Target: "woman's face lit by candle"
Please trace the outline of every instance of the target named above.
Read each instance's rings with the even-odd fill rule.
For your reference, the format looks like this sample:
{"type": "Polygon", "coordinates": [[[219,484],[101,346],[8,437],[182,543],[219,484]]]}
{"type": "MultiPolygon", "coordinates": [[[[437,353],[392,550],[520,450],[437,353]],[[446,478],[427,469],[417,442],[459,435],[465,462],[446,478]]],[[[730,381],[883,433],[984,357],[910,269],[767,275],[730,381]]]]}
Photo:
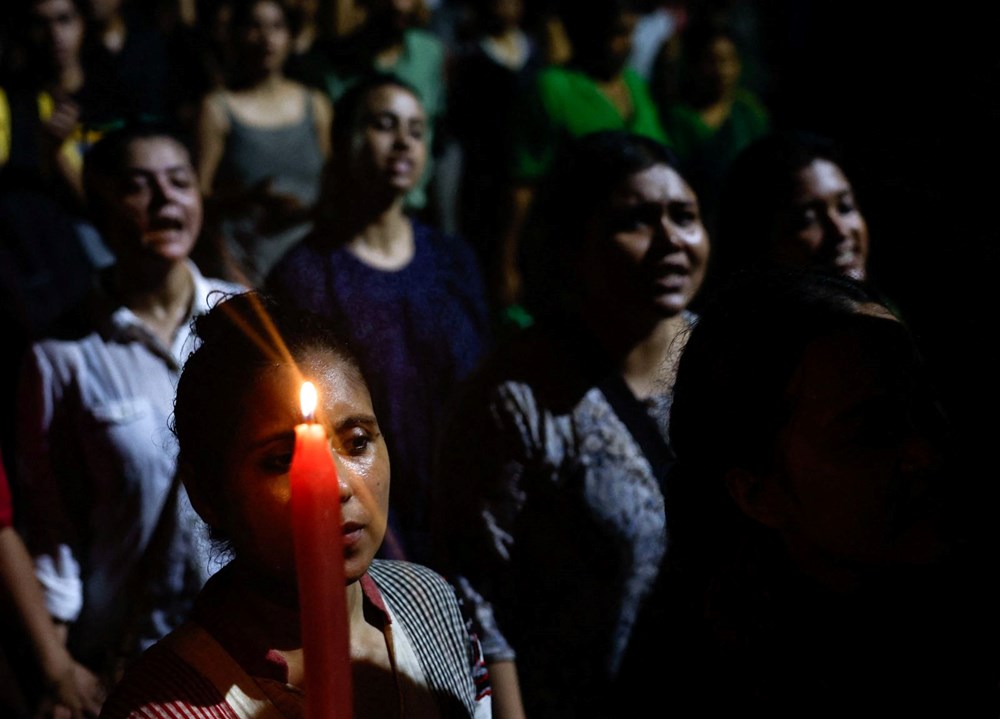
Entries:
{"type": "Polygon", "coordinates": [[[366,572],[385,535],[389,487],[389,462],[386,446],[375,417],[368,389],[356,371],[330,350],[316,349],[299,356],[301,374],[287,364],[265,371],[248,391],[248,399],[228,457],[222,504],[216,517],[205,518],[230,538],[237,561],[268,578],[284,582],[295,582],[295,560],[291,521],[289,468],[294,445],[294,427],[303,421],[299,398],[303,376],[315,384],[319,395],[318,421],[324,424],[336,458],[341,494],[341,509],[345,530],[345,577],[352,582],[366,572]]]}

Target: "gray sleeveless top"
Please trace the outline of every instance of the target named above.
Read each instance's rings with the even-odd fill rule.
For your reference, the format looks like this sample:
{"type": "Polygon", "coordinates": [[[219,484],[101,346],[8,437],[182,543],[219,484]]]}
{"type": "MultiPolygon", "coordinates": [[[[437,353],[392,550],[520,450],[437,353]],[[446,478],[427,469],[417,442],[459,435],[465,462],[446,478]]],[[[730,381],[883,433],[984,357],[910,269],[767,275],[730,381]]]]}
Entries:
{"type": "MultiPolygon", "coordinates": [[[[276,193],[293,195],[305,206],[313,206],[318,198],[324,159],[316,134],[313,104],[308,90],[303,89],[302,98],[305,108],[301,122],[273,127],[256,127],[240,121],[226,103],[225,107],[229,128],[215,181],[216,186],[232,189],[248,189],[268,178],[273,178],[272,190],[276,193]]],[[[272,265],[309,230],[308,223],[300,222],[266,234],[257,229],[261,219],[259,211],[225,217],[222,228],[230,251],[245,269],[252,284],[260,284],[272,265]]]]}

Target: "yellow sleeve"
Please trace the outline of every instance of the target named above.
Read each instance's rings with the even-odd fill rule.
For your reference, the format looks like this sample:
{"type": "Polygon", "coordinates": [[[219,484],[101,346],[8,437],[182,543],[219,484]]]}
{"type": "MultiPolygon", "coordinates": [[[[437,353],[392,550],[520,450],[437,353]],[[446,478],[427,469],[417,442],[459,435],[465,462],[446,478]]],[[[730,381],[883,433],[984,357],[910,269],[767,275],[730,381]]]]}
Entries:
{"type": "MultiPolygon", "coordinates": [[[[73,169],[82,172],[83,158],[81,149],[81,142],[83,131],[81,127],[77,126],[60,148],[60,153],[73,169]]],[[[51,95],[45,92],[39,92],[37,99],[38,115],[41,120],[45,121],[50,118],[54,109],[54,101],[51,95]]]]}
{"type": "Polygon", "coordinates": [[[0,87],[0,165],[5,165],[10,155],[11,143],[11,124],[10,109],[6,94],[4,90],[0,87]]]}

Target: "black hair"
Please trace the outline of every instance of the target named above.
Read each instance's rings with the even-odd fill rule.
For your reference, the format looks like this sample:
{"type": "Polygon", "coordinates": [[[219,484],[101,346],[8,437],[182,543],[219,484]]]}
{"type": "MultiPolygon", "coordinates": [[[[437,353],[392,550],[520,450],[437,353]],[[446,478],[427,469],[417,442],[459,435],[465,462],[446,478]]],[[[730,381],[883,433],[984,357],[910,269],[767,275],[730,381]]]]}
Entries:
{"type": "Polygon", "coordinates": [[[291,4],[286,0],[231,0],[230,28],[234,31],[240,31],[252,24],[254,7],[261,2],[270,2],[278,6],[281,10],[288,28],[292,37],[300,31],[302,24],[302,18],[301,13],[297,7],[291,4]]]}
{"type": "Polygon", "coordinates": [[[626,14],[638,14],[638,6],[634,0],[593,0],[589,2],[581,2],[577,0],[559,0],[557,13],[570,44],[574,64],[587,63],[593,55],[601,54],[604,50],[604,46],[612,33],[616,31],[619,19],[626,14]]]}
{"type": "Polygon", "coordinates": [[[788,418],[787,386],[808,344],[841,329],[857,329],[860,335],[906,343],[917,356],[912,334],[902,321],[860,314],[859,305],[876,304],[890,311],[878,294],[864,283],[839,275],[812,269],[761,268],[742,272],[721,289],[702,310],[682,351],[673,392],[669,436],[677,457],[668,486],[668,513],[671,517],[671,538],[674,555],[700,558],[697,563],[710,564],[754,544],[753,540],[774,541],[772,533],[743,514],[729,495],[724,481],[728,470],[739,467],[757,472],[769,468],[776,434],[788,418]]]}
{"type": "Polygon", "coordinates": [[[572,269],[583,248],[583,238],[596,210],[605,205],[614,191],[629,177],[656,165],[665,165],[679,172],[676,156],[670,148],[654,139],[622,130],[604,130],[569,139],[561,147],[551,171],[542,182],[528,221],[521,249],[529,310],[538,315],[561,311],[561,305],[573,291],[572,269]]]}
{"type": "Polygon", "coordinates": [[[249,291],[221,298],[211,310],[195,319],[194,332],[200,344],[185,363],[177,386],[172,425],[179,447],[178,463],[186,486],[196,485],[197,495],[217,501],[228,448],[234,439],[240,417],[250,400],[248,390],[263,370],[294,362],[307,350],[320,349],[331,351],[349,367],[359,381],[367,386],[361,367],[343,329],[325,318],[260,291],[249,291]]]}

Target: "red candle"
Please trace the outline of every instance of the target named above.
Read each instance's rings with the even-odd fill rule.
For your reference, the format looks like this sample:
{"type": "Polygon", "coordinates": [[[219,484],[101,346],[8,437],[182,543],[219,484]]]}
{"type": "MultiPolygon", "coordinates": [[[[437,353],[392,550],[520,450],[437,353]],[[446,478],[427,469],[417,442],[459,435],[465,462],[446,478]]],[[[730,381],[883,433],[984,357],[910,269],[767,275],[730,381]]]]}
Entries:
{"type": "Polygon", "coordinates": [[[290,468],[291,504],[305,670],[305,719],[346,719],[352,716],[353,709],[342,526],[339,483],[335,462],[325,429],[313,420],[316,403],[316,390],[310,382],[304,382],[301,393],[302,408],[305,421],[295,427],[296,440],[290,468]]]}

